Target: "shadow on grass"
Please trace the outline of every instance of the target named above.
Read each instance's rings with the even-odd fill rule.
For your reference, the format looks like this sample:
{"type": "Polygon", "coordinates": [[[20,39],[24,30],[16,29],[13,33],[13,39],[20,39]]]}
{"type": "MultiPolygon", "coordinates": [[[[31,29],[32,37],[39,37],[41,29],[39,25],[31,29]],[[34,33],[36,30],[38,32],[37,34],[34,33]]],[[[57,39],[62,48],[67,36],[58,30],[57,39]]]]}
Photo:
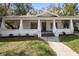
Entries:
{"type": "MultiPolygon", "coordinates": [[[[38,52],[37,50],[36,52],[37,56],[52,56],[56,56],[56,53],[53,51],[49,49],[51,48],[42,47],[44,46],[39,46],[38,48],[38,52]]],[[[21,52],[8,51],[7,51],[3,53],[1,53],[5,56],[36,56],[36,55],[33,55],[34,52],[30,53],[29,51],[29,53],[24,50],[19,51],[21,52]]]]}
{"type": "Polygon", "coordinates": [[[60,42],[69,42],[70,41],[79,39],[79,36],[73,35],[63,35],[65,36],[60,36],[59,38],[60,42]]]}
{"type": "Polygon", "coordinates": [[[37,52],[38,56],[46,56],[44,55],[49,56],[56,56],[56,52],[55,52],[51,50],[49,49],[51,48],[42,47],[44,46],[40,46],[38,47],[39,51],[37,52]],[[41,50],[41,51],[40,52],[40,50],[41,50]]]}
{"type": "MultiPolygon", "coordinates": [[[[24,52],[26,51],[15,52],[7,51],[2,55],[7,56],[36,56],[31,54],[29,53],[24,52]]],[[[39,56],[56,56],[56,53],[52,51],[50,51],[46,49],[43,49],[45,50],[40,52],[39,50],[37,54],[39,56]],[[53,53],[52,54],[52,52],[53,52],[53,53]]]]}
{"type": "Polygon", "coordinates": [[[20,51],[19,53],[15,52],[6,51],[4,54],[4,56],[30,56],[30,55],[25,53],[25,51],[20,51]]]}
{"type": "Polygon", "coordinates": [[[12,42],[17,41],[21,41],[34,40],[40,40],[45,41],[37,37],[23,37],[19,36],[17,37],[2,37],[0,38],[0,42],[12,42]]]}

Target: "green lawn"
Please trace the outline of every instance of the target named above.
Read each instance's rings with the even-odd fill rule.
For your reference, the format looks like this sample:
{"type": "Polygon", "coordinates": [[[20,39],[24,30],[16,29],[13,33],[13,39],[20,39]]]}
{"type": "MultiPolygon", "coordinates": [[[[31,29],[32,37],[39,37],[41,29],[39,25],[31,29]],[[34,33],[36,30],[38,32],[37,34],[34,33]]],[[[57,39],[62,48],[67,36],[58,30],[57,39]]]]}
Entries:
{"type": "Polygon", "coordinates": [[[49,47],[48,43],[43,40],[39,38],[29,37],[15,37],[13,38],[0,38],[0,57],[1,55],[5,56],[3,55],[10,56],[51,56],[51,55],[55,56],[56,55],[54,51],[49,47]]]}
{"type": "Polygon", "coordinates": [[[60,36],[60,41],[62,42],[71,48],[79,54],[79,36],[72,35],[70,36],[60,36]]]}

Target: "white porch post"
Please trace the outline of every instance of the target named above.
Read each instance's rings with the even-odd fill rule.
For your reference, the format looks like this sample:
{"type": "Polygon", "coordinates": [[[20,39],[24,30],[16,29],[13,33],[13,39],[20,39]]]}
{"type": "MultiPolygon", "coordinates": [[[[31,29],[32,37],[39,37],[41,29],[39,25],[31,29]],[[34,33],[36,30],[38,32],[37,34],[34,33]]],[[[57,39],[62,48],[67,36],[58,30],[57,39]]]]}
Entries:
{"type": "Polygon", "coordinates": [[[19,30],[22,30],[23,28],[23,21],[24,20],[20,19],[20,23],[19,30]]]}
{"type": "Polygon", "coordinates": [[[70,23],[70,28],[73,34],[74,31],[73,22],[71,18],[70,23]]]}
{"type": "Polygon", "coordinates": [[[39,18],[38,20],[38,37],[41,37],[41,24],[39,23],[41,23],[39,18]]]}
{"type": "Polygon", "coordinates": [[[1,30],[5,30],[6,29],[5,26],[5,21],[6,20],[2,19],[1,26],[1,30]]]}
{"type": "Polygon", "coordinates": [[[19,33],[17,33],[21,36],[22,35],[23,25],[23,21],[24,20],[20,19],[19,29],[19,33]]]}
{"type": "Polygon", "coordinates": [[[57,30],[56,27],[56,23],[54,18],[53,20],[53,32],[56,37],[60,36],[59,35],[56,31],[57,30]]]}
{"type": "Polygon", "coordinates": [[[56,29],[55,19],[53,19],[53,33],[55,33],[56,29]]]}

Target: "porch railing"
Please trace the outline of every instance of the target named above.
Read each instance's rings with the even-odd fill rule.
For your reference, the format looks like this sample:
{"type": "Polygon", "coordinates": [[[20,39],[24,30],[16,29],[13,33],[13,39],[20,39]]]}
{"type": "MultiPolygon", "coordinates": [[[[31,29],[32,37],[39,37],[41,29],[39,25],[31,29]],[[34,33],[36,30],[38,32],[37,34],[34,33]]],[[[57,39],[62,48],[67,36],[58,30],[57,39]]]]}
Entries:
{"type": "Polygon", "coordinates": [[[36,34],[34,35],[38,34],[38,29],[21,29],[23,30],[15,29],[8,29],[6,30],[2,30],[1,32],[2,36],[9,36],[11,34],[15,35],[13,36],[23,35],[30,34],[28,35],[32,35],[36,34]]]}

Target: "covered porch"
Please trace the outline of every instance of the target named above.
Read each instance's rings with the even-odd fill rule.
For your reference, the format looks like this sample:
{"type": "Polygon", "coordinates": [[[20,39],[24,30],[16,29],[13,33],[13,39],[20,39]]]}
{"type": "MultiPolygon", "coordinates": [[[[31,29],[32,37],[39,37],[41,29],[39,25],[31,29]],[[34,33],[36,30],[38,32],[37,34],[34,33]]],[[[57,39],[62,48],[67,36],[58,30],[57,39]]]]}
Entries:
{"type": "Polygon", "coordinates": [[[59,35],[64,33],[69,34],[73,34],[74,30],[73,21],[75,19],[69,18],[58,18],[60,17],[56,18],[55,17],[49,18],[45,18],[47,17],[43,18],[38,17],[37,19],[37,17],[33,18],[29,17],[31,18],[23,17],[15,17],[17,18],[10,17],[7,17],[3,18],[1,25],[1,36],[10,36],[12,34],[14,36],[27,36],[25,35],[36,36],[41,37],[43,33],[48,33],[46,34],[51,33],[58,37],[59,35]],[[7,25],[4,23],[9,22],[11,23],[12,22],[14,27],[16,28],[12,29],[5,26],[7,25]],[[66,22],[66,20],[68,25],[66,27],[64,23],[65,22],[66,22]]]}

